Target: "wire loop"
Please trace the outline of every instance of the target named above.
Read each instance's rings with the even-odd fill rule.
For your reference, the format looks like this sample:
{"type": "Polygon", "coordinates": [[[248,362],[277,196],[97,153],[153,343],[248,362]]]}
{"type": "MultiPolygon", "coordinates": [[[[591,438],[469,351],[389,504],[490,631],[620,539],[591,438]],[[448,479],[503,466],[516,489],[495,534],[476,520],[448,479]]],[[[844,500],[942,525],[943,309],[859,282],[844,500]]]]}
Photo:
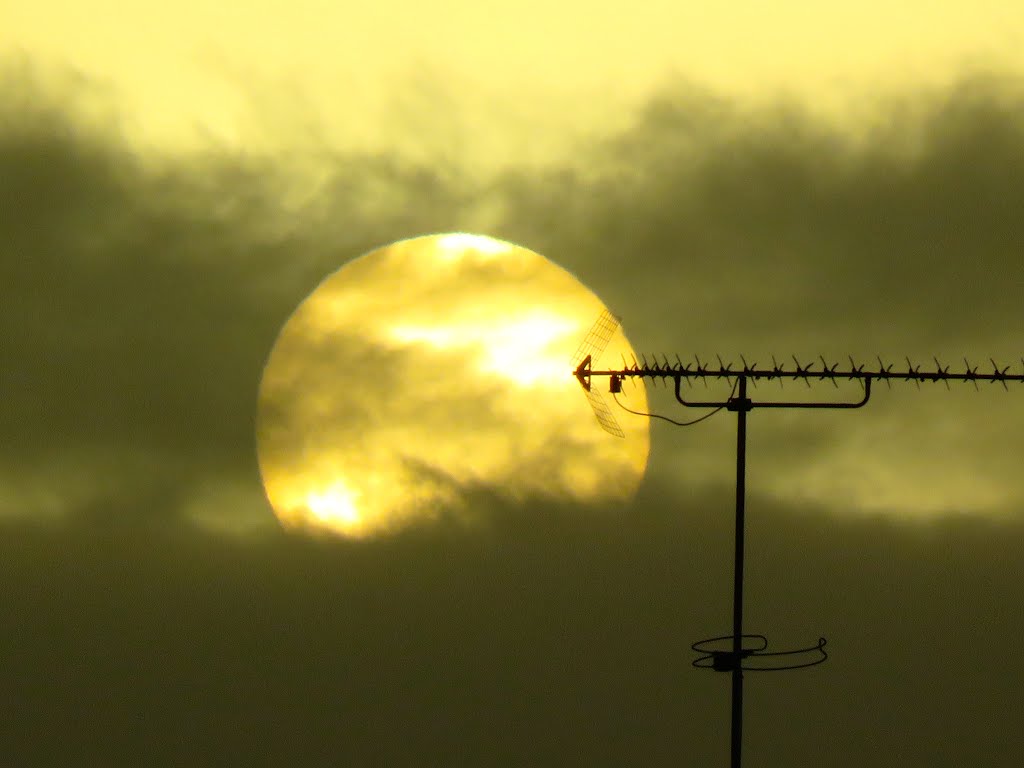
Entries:
{"type": "Polygon", "coordinates": [[[768,639],[762,634],[742,634],[741,639],[741,647],[747,639],[757,641],[756,647],[742,647],[738,653],[732,647],[734,636],[728,635],[705,639],[692,644],[691,649],[701,655],[691,663],[694,667],[709,669],[716,671],[732,671],[738,668],[744,671],[784,671],[811,667],[823,663],[829,657],[824,648],[827,643],[826,638],[820,636],[817,643],[808,647],[782,651],[767,651],[768,639]],[[769,662],[757,664],[756,659],[773,659],[810,654],[817,655],[804,661],[789,664],[769,662]],[[751,659],[756,660],[752,663],[743,663],[751,659]]]}

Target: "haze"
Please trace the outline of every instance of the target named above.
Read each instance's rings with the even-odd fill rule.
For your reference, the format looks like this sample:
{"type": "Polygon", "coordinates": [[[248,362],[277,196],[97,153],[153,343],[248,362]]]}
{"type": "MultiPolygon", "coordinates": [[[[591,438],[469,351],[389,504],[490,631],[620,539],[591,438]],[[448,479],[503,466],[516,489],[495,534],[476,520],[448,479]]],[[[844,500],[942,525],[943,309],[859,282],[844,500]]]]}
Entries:
{"type": "MultiPolygon", "coordinates": [[[[359,254],[406,237],[445,231],[479,232],[526,246],[573,272],[621,317],[638,352],[765,360],[788,355],[1020,363],[1024,171],[1023,14],[1016,3],[816,5],[735,3],[720,12],[673,5],[474,5],[131,4],[34,3],[0,8],[0,276],[3,329],[0,465],[1,751],[11,764],[656,766],[726,764],[728,681],[690,668],[690,642],[729,631],[734,421],[727,412],[687,430],[654,423],[648,475],[632,505],[513,499],[484,483],[452,487],[479,523],[468,528],[445,514],[390,538],[316,541],[280,530],[260,486],[253,439],[259,377],[280,327],[314,285],[359,254]]],[[[752,414],[749,450],[747,625],[783,649],[829,638],[830,661],[814,670],[747,680],[746,766],[1010,766],[1020,760],[1020,564],[1024,558],[1024,390],[881,386],[863,412],[752,414]]],[[[651,407],[680,417],[669,392],[650,390],[651,407]]]]}

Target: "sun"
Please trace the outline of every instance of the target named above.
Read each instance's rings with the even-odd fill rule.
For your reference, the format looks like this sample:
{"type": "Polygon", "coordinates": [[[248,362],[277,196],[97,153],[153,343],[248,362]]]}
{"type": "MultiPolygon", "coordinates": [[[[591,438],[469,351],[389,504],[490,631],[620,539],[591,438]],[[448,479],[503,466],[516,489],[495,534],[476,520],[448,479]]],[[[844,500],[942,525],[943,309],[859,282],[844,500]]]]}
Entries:
{"type": "Polygon", "coordinates": [[[344,531],[357,531],[364,521],[356,504],[357,496],[342,480],[338,479],[333,482],[330,487],[323,491],[311,490],[307,493],[305,500],[306,506],[313,518],[332,528],[344,531]]]}
{"type": "MultiPolygon", "coordinates": [[[[546,498],[591,502],[627,498],[635,492],[645,470],[649,449],[648,422],[619,410],[623,439],[603,432],[572,373],[571,357],[595,319],[606,309],[600,299],[567,271],[528,249],[482,235],[452,232],[400,241],[357,258],[327,277],[296,309],[283,327],[271,351],[260,382],[257,421],[257,450],[265,492],[283,526],[355,537],[375,536],[453,510],[472,515],[467,498],[481,488],[514,500],[546,498]]],[[[620,330],[603,354],[614,362],[633,352],[620,330]]],[[[620,394],[634,410],[646,410],[646,393],[641,384],[620,394]]]]}

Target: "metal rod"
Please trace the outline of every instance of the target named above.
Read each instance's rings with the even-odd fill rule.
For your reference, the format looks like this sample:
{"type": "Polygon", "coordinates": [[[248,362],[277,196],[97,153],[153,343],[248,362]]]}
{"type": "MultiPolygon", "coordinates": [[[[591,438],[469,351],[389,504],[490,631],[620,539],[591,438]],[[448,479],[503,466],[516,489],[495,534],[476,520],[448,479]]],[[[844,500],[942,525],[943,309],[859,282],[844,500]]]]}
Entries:
{"type": "MultiPolygon", "coordinates": [[[[766,408],[817,408],[840,409],[853,409],[862,407],[868,403],[871,393],[871,384],[872,380],[870,377],[862,380],[864,394],[861,400],[850,402],[836,402],[832,401],[816,402],[793,402],[771,401],[748,402],[748,410],[755,407],[766,408]]],[[[682,397],[682,378],[676,378],[674,383],[676,400],[684,406],[696,408],[715,407],[728,407],[733,400],[719,401],[689,401],[682,397]]],[[[741,378],[746,379],[746,374],[741,378]]]]}
{"type": "Polygon", "coordinates": [[[717,368],[673,365],[665,367],[637,366],[606,370],[591,369],[589,359],[575,370],[576,375],[589,377],[617,375],[627,377],[688,379],[695,378],[722,378],[733,379],[743,375],[752,380],[781,380],[786,379],[811,381],[860,380],[869,379],[925,382],[952,381],[983,382],[1024,382],[1024,374],[1010,373],[1008,367],[993,366],[992,373],[979,373],[975,367],[962,372],[952,372],[945,370],[928,371],[911,366],[904,370],[892,370],[892,366],[883,366],[876,370],[866,370],[859,367],[840,371],[835,366],[813,370],[811,366],[788,369],[742,368],[734,369],[730,366],[721,366],[717,368]]]}
{"type": "Polygon", "coordinates": [[[745,469],[746,421],[750,403],[747,398],[747,377],[741,375],[738,380],[738,396],[729,408],[737,411],[736,497],[734,577],[733,613],[733,651],[731,721],[731,768],[741,768],[742,737],[743,693],[742,655],[743,645],[743,598],[745,503],[745,469]]]}

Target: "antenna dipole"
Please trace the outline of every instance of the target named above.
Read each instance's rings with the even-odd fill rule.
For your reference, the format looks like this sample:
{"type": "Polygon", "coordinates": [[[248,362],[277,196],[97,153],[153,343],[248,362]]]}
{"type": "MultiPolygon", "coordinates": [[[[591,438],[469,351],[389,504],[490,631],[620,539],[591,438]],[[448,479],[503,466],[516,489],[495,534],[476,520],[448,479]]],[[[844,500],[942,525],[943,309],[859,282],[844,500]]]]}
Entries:
{"type": "MultiPolygon", "coordinates": [[[[831,363],[823,358],[804,364],[793,355],[791,363],[781,364],[773,358],[771,366],[760,366],[741,358],[739,363],[725,363],[719,357],[713,365],[695,357],[693,363],[684,363],[677,355],[673,364],[664,355],[659,363],[657,355],[614,369],[596,369],[594,363],[600,352],[590,349],[585,340],[573,361],[573,373],[593,404],[597,378],[606,377],[610,393],[618,393],[626,377],[674,382],[676,401],[687,407],[727,409],[737,414],[734,576],[732,634],[699,641],[690,646],[699,656],[692,665],[731,674],[731,768],[742,766],[743,671],[778,671],[814,666],[827,660],[825,637],[805,648],[769,652],[766,636],[743,633],[743,597],[746,439],[747,414],[755,408],[799,408],[858,409],[869,403],[872,381],[929,383],[971,382],[977,389],[979,383],[998,383],[1008,389],[1009,382],[1024,382],[1024,357],[1019,374],[989,358],[990,369],[965,362],[957,371],[933,357],[933,364],[918,365],[905,358],[905,364],[884,363],[880,357],[873,364],[858,363],[849,357],[849,364],[831,363]],[[858,381],[863,388],[861,398],[850,401],[822,400],[799,401],[753,400],[748,397],[748,383],[770,381],[806,383],[808,389],[821,382],[858,381]],[[683,384],[696,380],[723,379],[733,384],[732,394],[724,401],[687,400],[682,393],[683,384]]],[[[599,422],[605,425],[595,406],[599,422]]]]}

